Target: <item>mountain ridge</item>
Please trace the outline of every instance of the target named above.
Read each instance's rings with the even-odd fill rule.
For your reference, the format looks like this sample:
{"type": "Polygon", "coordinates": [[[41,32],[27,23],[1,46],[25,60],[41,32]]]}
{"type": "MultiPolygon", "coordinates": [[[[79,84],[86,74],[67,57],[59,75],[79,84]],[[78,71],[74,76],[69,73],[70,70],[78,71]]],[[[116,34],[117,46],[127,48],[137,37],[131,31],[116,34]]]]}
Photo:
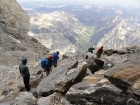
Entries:
{"type": "MultiPolygon", "coordinates": [[[[94,104],[99,105],[104,104],[111,105],[115,104],[116,105],[140,105],[140,64],[140,45],[115,49],[108,49],[104,48],[104,52],[102,53],[101,58],[96,58],[96,50],[91,53],[90,52],[77,54],[69,52],[63,54],[62,59],[60,58],[58,62],[58,67],[52,68],[51,72],[47,77],[45,72],[42,72],[42,69],[39,68],[40,64],[39,60],[44,56],[46,57],[49,53],[47,48],[39,43],[38,40],[31,36],[29,37],[27,34],[28,30],[26,30],[29,26],[29,19],[25,17],[28,16],[23,11],[18,11],[18,13],[22,18],[27,19],[19,21],[14,18],[18,16],[15,12],[14,17],[9,10],[10,8],[14,8],[13,5],[18,5],[15,0],[7,1],[3,0],[1,4],[0,0],[0,6],[6,3],[6,7],[0,8],[0,27],[0,52],[1,56],[0,61],[0,94],[1,92],[0,100],[0,104],[5,105],[61,105],[73,105],[77,104],[82,105],[92,105],[94,104]],[[30,72],[30,84],[31,88],[30,92],[25,92],[22,77],[20,76],[18,63],[22,57],[28,57],[28,65],[30,72]],[[25,22],[21,28],[17,28],[23,21],[25,22]],[[12,7],[6,8],[12,5],[12,7]]],[[[89,40],[88,34],[92,34],[95,30],[91,30],[97,28],[102,35],[110,33],[109,35],[119,33],[122,28],[126,30],[130,30],[131,28],[132,33],[136,31],[138,35],[140,30],[136,30],[135,25],[127,21],[120,16],[113,18],[111,22],[106,21],[101,24],[106,24],[106,27],[98,26],[100,27],[85,27],[77,18],[70,14],[63,12],[58,12],[52,15],[57,19],[58,22],[52,21],[58,28],[53,30],[53,27],[49,27],[48,30],[44,27],[36,32],[47,32],[52,34],[55,40],[58,45],[60,41],[64,42],[64,45],[71,42],[77,44],[76,41],[79,41],[79,45],[85,45],[86,49],[88,45],[86,41],[89,40]],[[63,22],[59,21],[58,14],[62,15],[62,19],[66,16],[71,18],[63,21],[69,23],[67,28],[64,27],[68,24],[63,24],[63,22]],[[64,32],[67,32],[70,27],[70,33],[65,34],[64,32]],[[55,33],[61,32],[58,37],[55,33]],[[64,38],[68,38],[66,43],[64,38]],[[80,30],[79,28],[77,24],[80,24],[80,30]],[[110,26],[113,30],[109,30],[110,26]],[[69,22],[76,22],[73,24],[69,22]],[[64,37],[61,39],[60,35],[64,37]],[[76,33],[77,29],[79,34],[76,33]],[[76,36],[71,36],[74,34],[76,36]],[[91,33],[87,32],[91,31],[91,33]]],[[[121,39],[123,38],[120,34],[120,37],[116,36],[115,38],[121,39]]],[[[33,24],[32,24],[33,28],[37,27],[33,24]]],[[[96,37],[93,41],[98,39],[96,37]]],[[[49,22],[47,19],[46,24],[49,22]]],[[[39,21],[35,19],[34,21],[39,21]]],[[[43,38],[47,36],[46,34],[43,38]]],[[[65,46],[60,46],[63,48],[65,46]]],[[[21,9],[15,8],[19,10],[21,9]]],[[[87,51],[83,49],[85,52],[87,51]]],[[[100,41],[100,35],[99,38],[100,41]]]]}
{"type": "MultiPolygon", "coordinates": [[[[114,48],[125,47],[137,44],[139,44],[139,31],[137,30],[139,27],[139,12],[140,14],[139,9],[133,8],[125,8],[118,6],[114,7],[85,5],[82,5],[78,6],[74,5],[68,6],[66,5],[65,7],[57,9],[48,9],[46,6],[45,9],[39,10],[36,8],[34,8],[34,11],[37,11],[32,14],[28,11],[26,12],[30,14],[31,18],[37,18],[37,15],[40,10],[41,14],[40,12],[40,18],[52,19],[54,21],[48,21],[49,25],[53,26],[49,28],[45,27],[42,28],[45,28],[41,30],[47,30],[39,34],[38,36],[38,33],[33,33],[33,30],[40,30],[39,25],[35,24],[37,25],[35,27],[31,27],[30,31],[30,35],[31,35],[40,40],[39,38],[41,34],[45,34],[50,36],[49,39],[54,40],[52,41],[56,42],[58,41],[52,38],[54,37],[51,37],[50,32],[52,32],[56,34],[56,35],[60,37],[60,42],[64,47],[64,51],[61,46],[57,45],[52,42],[49,42],[49,44],[56,46],[55,48],[59,48],[57,50],[63,51],[62,52],[63,53],[67,51],[67,50],[73,52],[79,53],[83,52],[89,48],[90,47],[98,47],[102,45],[107,48],[114,48]],[[64,39],[68,41],[67,45],[65,42],[61,41],[63,35],[66,36],[64,39]],[[109,40],[108,39],[107,37],[111,38],[110,42],[106,42],[109,40]],[[66,17],[67,17],[67,21],[64,21],[66,17]],[[133,39],[128,41],[127,42],[128,39],[133,39]],[[61,36],[60,34],[64,33],[61,36]],[[52,14],[54,15],[49,15],[52,14]],[[61,14],[62,16],[59,15],[61,14]],[[124,26],[127,25],[129,26],[124,26]],[[80,30],[83,29],[85,30],[80,30]],[[117,38],[116,40],[114,39],[117,38]]],[[[43,44],[53,51],[53,46],[47,45],[48,43],[43,44]]],[[[43,42],[40,41],[41,43],[48,42],[46,38],[46,42],[42,36],[43,42]]],[[[41,24],[45,23],[43,21],[39,23],[41,24]]],[[[32,20],[31,25],[34,24],[32,20]]]]}

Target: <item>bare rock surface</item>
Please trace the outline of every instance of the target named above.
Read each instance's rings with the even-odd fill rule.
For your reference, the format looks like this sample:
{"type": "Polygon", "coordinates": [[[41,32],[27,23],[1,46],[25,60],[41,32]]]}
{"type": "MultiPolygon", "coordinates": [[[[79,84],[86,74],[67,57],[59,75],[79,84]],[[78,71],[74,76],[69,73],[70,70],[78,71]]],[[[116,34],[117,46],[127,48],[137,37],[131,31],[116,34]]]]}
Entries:
{"type": "Polygon", "coordinates": [[[1,0],[0,3],[0,54],[1,56],[0,61],[0,65],[11,66],[11,67],[18,64],[22,58],[23,57],[27,57],[29,62],[37,62],[42,57],[47,55],[48,53],[48,49],[37,41],[36,39],[27,35],[30,27],[30,19],[29,15],[25,13],[25,12],[17,2],[16,0],[1,0]]]}
{"type": "Polygon", "coordinates": [[[47,97],[43,97],[39,99],[38,100],[37,104],[40,105],[46,105],[44,104],[49,105],[71,105],[69,101],[65,100],[67,99],[59,93],[55,93],[47,97]]]}
{"type": "MultiPolygon", "coordinates": [[[[122,65],[121,63],[110,69],[105,75],[108,79],[118,86],[123,87],[121,88],[126,90],[130,88],[133,90],[133,89],[137,89],[139,86],[139,65],[140,59],[139,61],[140,55],[139,56],[140,52],[137,53],[133,54],[127,59],[127,62],[124,62],[122,65]],[[116,82],[113,80],[117,80],[116,82]]],[[[139,93],[137,90],[136,94],[138,95],[139,93]]]]}
{"type": "MultiPolygon", "coordinates": [[[[16,0],[1,0],[0,3],[0,56],[0,83],[0,105],[63,105],[69,105],[73,104],[86,105],[132,105],[140,105],[140,64],[140,47],[136,46],[118,49],[113,49],[105,50],[101,58],[97,59],[94,54],[75,54],[67,52],[63,55],[62,59],[60,59],[58,63],[58,67],[54,68],[53,69],[49,76],[45,77],[43,72],[38,72],[39,68],[39,62],[41,58],[45,57],[49,54],[49,50],[34,38],[27,35],[29,30],[30,24],[30,18],[19,5],[16,0]],[[30,92],[23,92],[25,91],[22,78],[19,73],[18,66],[23,56],[28,58],[28,63],[27,65],[29,68],[31,76],[30,80],[31,90],[30,92]],[[87,74],[87,69],[91,70],[87,74]]],[[[57,39],[56,37],[54,33],[54,37],[57,39]]]]}
{"type": "Polygon", "coordinates": [[[115,104],[118,105],[125,102],[125,98],[123,98],[122,91],[122,90],[118,88],[113,85],[105,78],[104,77],[104,73],[107,71],[101,70],[97,72],[96,71],[94,75],[89,75],[84,78],[83,81],[71,87],[69,91],[67,92],[66,97],[67,100],[71,102],[70,103],[74,104],[87,105],[90,103],[95,104],[95,103],[100,105],[101,104],[113,105],[113,103],[117,103],[115,104]]]}
{"type": "MultiPolygon", "coordinates": [[[[32,99],[29,99],[27,103],[24,99],[24,97],[20,97],[20,100],[27,105],[35,102],[40,105],[45,103],[48,105],[72,105],[76,104],[85,105],[99,105],[103,104],[112,105],[137,105],[140,103],[139,98],[139,58],[140,52],[134,52],[136,53],[131,53],[126,56],[123,54],[124,59],[128,59],[122,62],[121,62],[123,58],[119,60],[119,55],[121,54],[112,54],[113,57],[116,64],[114,64],[115,63],[108,58],[111,56],[105,56],[104,54],[103,58],[98,59],[104,61],[106,65],[107,64],[111,64],[113,63],[114,65],[107,69],[102,68],[102,69],[96,71],[94,74],[89,71],[87,72],[88,67],[92,65],[92,63],[88,61],[93,61],[96,65],[95,59],[97,58],[92,58],[92,56],[85,60],[83,55],[78,55],[74,54],[74,56],[69,53],[66,54],[67,57],[62,60],[61,58],[58,63],[58,67],[54,68],[53,69],[49,76],[45,77],[45,73],[41,72],[38,72],[39,68],[39,62],[35,64],[29,65],[28,64],[30,71],[31,69],[31,86],[32,88],[30,92],[33,96],[35,96],[36,101],[32,101],[32,99]],[[105,57],[108,59],[106,60],[105,61],[105,57]]],[[[4,91],[5,95],[1,96],[2,104],[13,103],[17,102],[18,105],[19,103],[18,99],[16,102],[16,97],[19,97],[20,91],[16,88],[21,85],[22,79],[20,75],[19,76],[18,66],[14,66],[14,67],[10,69],[2,67],[0,67],[4,69],[0,72],[4,74],[2,75],[1,76],[1,81],[6,80],[8,76],[9,79],[2,84],[1,86],[1,93],[4,91]],[[12,90],[6,91],[5,92],[4,89],[8,89],[9,85],[12,90]],[[17,78],[16,80],[14,79],[17,78]]]]}
{"type": "Polygon", "coordinates": [[[77,68],[78,64],[78,61],[72,61],[74,62],[70,62],[66,64],[61,65],[53,69],[52,73],[41,81],[37,87],[37,92],[43,96],[46,96],[51,94],[55,91],[57,91],[63,94],[64,94],[68,91],[70,87],[78,82],[82,81],[82,80],[86,75],[87,66],[85,64],[79,65],[81,66],[77,68]]]}

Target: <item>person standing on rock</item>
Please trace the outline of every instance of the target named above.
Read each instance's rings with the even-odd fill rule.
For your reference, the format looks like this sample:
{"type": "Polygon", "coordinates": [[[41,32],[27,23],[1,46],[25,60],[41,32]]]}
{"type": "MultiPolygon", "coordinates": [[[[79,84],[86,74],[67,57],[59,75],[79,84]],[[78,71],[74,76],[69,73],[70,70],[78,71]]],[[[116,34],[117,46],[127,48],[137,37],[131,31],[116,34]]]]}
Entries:
{"type": "Polygon", "coordinates": [[[57,51],[53,53],[52,56],[52,63],[55,69],[56,66],[57,68],[57,62],[59,59],[59,51],[57,51]]]}
{"type": "Polygon", "coordinates": [[[22,62],[19,66],[19,70],[22,77],[23,77],[23,81],[26,89],[26,91],[30,91],[30,86],[29,85],[30,79],[30,75],[28,67],[26,66],[27,62],[27,58],[24,58],[20,61],[22,62]]]}
{"type": "Polygon", "coordinates": [[[52,55],[50,55],[48,56],[50,57],[41,59],[41,63],[40,63],[42,68],[44,69],[44,72],[46,72],[46,75],[47,77],[50,73],[52,66],[52,55]]]}
{"type": "Polygon", "coordinates": [[[103,46],[99,47],[96,53],[96,57],[99,58],[100,58],[103,51],[103,46]]]}

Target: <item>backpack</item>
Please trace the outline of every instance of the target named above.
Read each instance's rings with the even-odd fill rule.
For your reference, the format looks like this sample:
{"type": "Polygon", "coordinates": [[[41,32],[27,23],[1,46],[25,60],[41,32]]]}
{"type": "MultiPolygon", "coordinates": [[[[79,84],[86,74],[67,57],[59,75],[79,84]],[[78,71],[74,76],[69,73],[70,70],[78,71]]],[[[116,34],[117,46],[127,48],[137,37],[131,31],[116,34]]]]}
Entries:
{"type": "Polygon", "coordinates": [[[40,63],[42,68],[45,69],[46,68],[46,64],[47,60],[48,59],[44,58],[40,61],[42,62],[40,63]]]}

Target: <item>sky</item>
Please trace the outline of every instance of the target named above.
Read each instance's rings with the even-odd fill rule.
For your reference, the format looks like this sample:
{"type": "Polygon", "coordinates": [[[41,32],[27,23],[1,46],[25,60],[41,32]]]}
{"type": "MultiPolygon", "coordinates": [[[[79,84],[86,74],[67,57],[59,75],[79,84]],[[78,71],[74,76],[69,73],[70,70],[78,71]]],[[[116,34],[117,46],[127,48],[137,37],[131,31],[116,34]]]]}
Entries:
{"type": "Polygon", "coordinates": [[[68,4],[90,4],[101,5],[105,5],[103,4],[108,5],[119,5],[129,7],[139,7],[140,9],[140,0],[17,0],[18,2],[23,1],[28,1],[26,2],[30,1],[34,1],[32,2],[37,1],[43,1],[47,2],[56,3],[61,4],[59,3],[68,4]]]}

